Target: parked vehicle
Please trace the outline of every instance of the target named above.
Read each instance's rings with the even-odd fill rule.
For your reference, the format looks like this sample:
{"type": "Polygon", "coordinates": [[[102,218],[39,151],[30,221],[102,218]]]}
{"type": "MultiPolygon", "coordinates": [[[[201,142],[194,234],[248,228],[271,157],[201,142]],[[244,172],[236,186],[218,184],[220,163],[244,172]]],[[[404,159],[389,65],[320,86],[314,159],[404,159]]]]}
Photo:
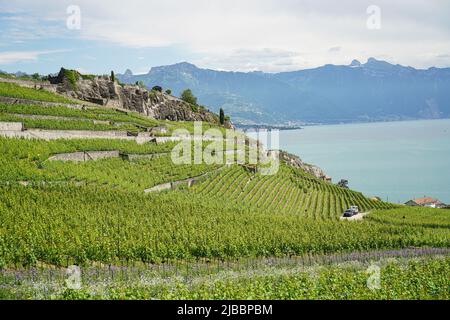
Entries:
{"type": "Polygon", "coordinates": [[[351,210],[357,214],[359,213],[359,209],[358,206],[351,206],[350,209],[351,210]]]}
{"type": "Polygon", "coordinates": [[[346,210],[343,215],[343,217],[351,217],[355,215],[354,211],[350,210],[346,210]]]}
{"type": "Polygon", "coordinates": [[[358,206],[351,206],[349,209],[344,212],[343,216],[346,217],[351,217],[358,214],[359,213],[359,209],[358,206]]]}

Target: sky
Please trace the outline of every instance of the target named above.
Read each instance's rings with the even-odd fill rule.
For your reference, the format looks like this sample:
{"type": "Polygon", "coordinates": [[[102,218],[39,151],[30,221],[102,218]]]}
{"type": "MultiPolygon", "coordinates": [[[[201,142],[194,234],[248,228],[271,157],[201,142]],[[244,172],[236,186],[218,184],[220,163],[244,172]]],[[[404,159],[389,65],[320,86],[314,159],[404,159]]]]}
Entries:
{"type": "Polygon", "coordinates": [[[69,0],[0,0],[0,70],[11,72],[19,71],[45,74],[57,72],[61,66],[76,69],[83,73],[107,74],[112,70],[121,73],[130,68],[135,74],[147,73],[151,67],[187,61],[203,68],[232,71],[253,71],[276,72],[298,70],[317,67],[326,64],[349,64],[354,58],[364,62],[370,57],[419,68],[440,67],[450,67],[450,0],[210,0],[69,0]]]}

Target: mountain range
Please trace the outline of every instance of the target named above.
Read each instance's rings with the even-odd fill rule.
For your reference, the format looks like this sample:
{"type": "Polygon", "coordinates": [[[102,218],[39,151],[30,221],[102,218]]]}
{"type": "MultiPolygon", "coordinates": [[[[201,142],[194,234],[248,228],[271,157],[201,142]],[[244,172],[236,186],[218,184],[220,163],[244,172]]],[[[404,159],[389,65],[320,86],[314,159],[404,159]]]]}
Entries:
{"type": "Polygon", "coordinates": [[[146,74],[135,75],[129,70],[116,76],[121,82],[130,83],[141,81],[150,88],[156,85],[171,89],[173,94],[179,96],[183,90],[189,88],[198,98],[199,103],[204,105],[216,112],[222,107],[236,125],[250,125],[254,124],[291,126],[296,125],[324,123],[339,123],[446,118],[450,117],[450,68],[442,68],[416,69],[371,58],[364,64],[356,60],[347,65],[326,65],[316,68],[290,72],[273,73],[255,72],[237,72],[219,71],[199,68],[192,64],[186,62],[165,66],[154,67],[146,74]]]}

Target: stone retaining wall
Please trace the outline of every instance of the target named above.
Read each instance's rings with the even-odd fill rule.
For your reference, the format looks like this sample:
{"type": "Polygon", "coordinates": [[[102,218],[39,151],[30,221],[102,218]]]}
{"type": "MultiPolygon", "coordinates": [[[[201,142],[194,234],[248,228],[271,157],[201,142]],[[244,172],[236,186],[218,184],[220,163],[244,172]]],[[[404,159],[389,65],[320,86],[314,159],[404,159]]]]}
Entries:
{"type": "Polygon", "coordinates": [[[29,80],[16,79],[0,78],[0,82],[2,82],[13,83],[22,87],[31,88],[31,89],[40,90],[40,89],[48,91],[55,93],[57,92],[57,86],[51,84],[46,82],[41,82],[29,80]]]}
{"type": "MultiPolygon", "coordinates": [[[[17,122],[2,122],[3,127],[0,125],[0,136],[11,138],[40,139],[48,141],[50,140],[63,139],[112,139],[133,140],[140,144],[151,142],[155,142],[157,144],[161,144],[185,140],[194,141],[200,141],[201,137],[186,136],[164,137],[155,137],[148,133],[141,133],[136,136],[131,136],[128,132],[120,131],[100,131],[78,130],[57,130],[35,129],[28,129],[23,132],[23,123],[17,122]]],[[[212,140],[204,139],[204,141],[210,141],[212,140]]]]}
{"type": "Polygon", "coordinates": [[[19,132],[23,131],[23,123],[21,122],[0,122],[0,130],[11,131],[19,131],[19,132]]]}
{"type": "Polygon", "coordinates": [[[168,182],[170,183],[161,184],[148,189],[144,190],[145,193],[160,192],[160,191],[171,190],[172,188],[172,183],[168,182]]]}
{"type": "Polygon", "coordinates": [[[144,190],[144,193],[161,192],[159,191],[173,190],[179,187],[179,186],[186,185],[189,187],[191,187],[195,184],[200,182],[207,178],[208,176],[214,172],[221,170],[226,167],[228,166],[227,164],[227,166],[223,166],[218,169],[208,172],[198,176],[182,180],[175,181],[162,184],[144,190]]]}
{"type": "Polygon", "coordinates": [[[169,155],[171,153],[154,153],[152,154],[121,154],[121,157],[125,160],[131,161],[135,161],[143,159],[152,159],[161,157],[169,155]]]}
{"type": "Polygon", "coordinates": [[[48,161],[73,161],[78,162],[93,161],[101,159],[110,158],[121,158],[127,161],[134,161],[142,159],[152,159],[161,157],[169,155],[169,153],[163,153],[141,154],[130,154],[122,153],[116,149],[112,151],[92,151],[80,152],[66,153],[56,154],[48,158],[48,161]]]}
{"type": "Polygon", "coordinates": [[[47,160],[51,161],[68,161],[81,162],[90,161],[108,158],[119,158],[119,151],[89,151],[87,152],[81,152],[67,153],[59,154],[52,156],[47,160]]]}
{"type": "Polygon", "coordinates": [[[86,106],[79,104],[73,104],[54,102],[49,102],[34,100],[16,98],[6,97],[0,96],[0,103],[13,104],[21,104],[36,105],[44,107],[48,107],[61,106],[74,109],[82,109],[86,107],[86,106]]]}

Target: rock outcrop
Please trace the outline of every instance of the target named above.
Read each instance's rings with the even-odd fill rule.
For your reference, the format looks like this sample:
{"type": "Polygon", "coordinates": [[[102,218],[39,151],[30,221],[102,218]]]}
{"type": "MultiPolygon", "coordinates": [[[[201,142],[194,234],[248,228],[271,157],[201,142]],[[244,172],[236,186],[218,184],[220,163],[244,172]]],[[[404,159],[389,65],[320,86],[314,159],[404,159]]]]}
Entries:
{"type": "MultiPolygon", "coordinates": [[[[179,121],[204,121],[212,123],[219,123],[219,117],[208,110],[201,108],[197,108],[175,97],[162,92],[154,91],[150,91],[145,88],[135,85],[125,85],[111,80],[109,76],[102,76],[98,77],[90,76],[84,76],[75,71],[69,70],[62,68],[58,75],[54,77],[49,77],[49,81],[56,86],[56,91],[70,97],[104,106],[119,108],[138,112],[156,119],[179,121]]],[[[226,123],[226,127],[232,128],[231,123],[226,123]]]]}
{"type": "Polygon", "coordinates": [[[327,176],[323,170],[317,166],[308,164],[302,161],[298,156],[288,153],[284,151],[280,151],[280,160],[284,161],[287,164],[295,168],[297,168],[301,169],[310,174],[320,179],[321,179],[325,180],[327,176]]]}

